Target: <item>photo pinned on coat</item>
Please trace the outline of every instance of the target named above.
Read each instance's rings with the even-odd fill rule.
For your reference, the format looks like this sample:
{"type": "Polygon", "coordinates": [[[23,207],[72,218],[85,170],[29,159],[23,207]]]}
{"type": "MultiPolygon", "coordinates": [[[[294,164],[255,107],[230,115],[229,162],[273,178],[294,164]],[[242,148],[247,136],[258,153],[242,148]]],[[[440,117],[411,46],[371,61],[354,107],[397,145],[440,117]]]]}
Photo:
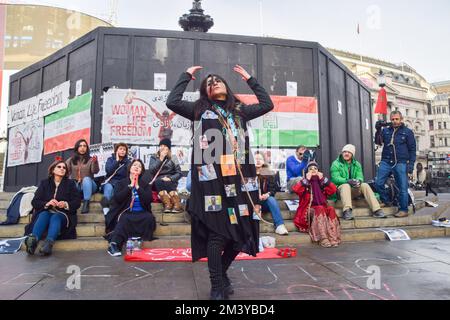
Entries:
{"type": "Polygon", "coordinates": [[[217,212],[222,210],[222,197],[219,195],[215,195],[217,196],[205,196],[205,211],[208,212],[217,212]]]}
{"type": "Polygon", "coordinates": [[[241,218],[242,217],[251,215],[249,213],[249,211],[248,206],[245,204],[241,204],[243,205],[239,205],[239,210],[241,218]]]}
{"type": "Polygon", "coordinates": [[[230,223],[233,225],[237,225],[238,223],[237,217],[235,211],[235,209],[233,208],[228,208],[228,214],[230,219],[230,223]]]}
{"type": "Polygon", "coordinates": [[[225,191],[228,198],[235,197],[237,196],[236,187],[236,185],[235,184],[231,184],[229,185],[225,185],[225,191]]]}
{"type": "Polygon", "coordinates": [[[260,190],[259,189],[257,179],[256,177],[253,177],[249,178],[244,178],[244,183],[241,188],[241,189],[243,192],[247,191],[251,192],[260,190]]]}
{"type": "Polygon", "coordinates": [[[236,176],[237,174],[235,162],[234,157],[233,155],[222,155],[220,158],[221,168],[222,176],[226,177],[229,176],[236,176]]]}
{"type": "Polygon", "coordinates": [[[208,164],[210,165],[198,166],[197,168],[199,171],[199,181],[203,182],[212,181],[217,179],[217,174],[216,172],[213,164],[208,164]]]}

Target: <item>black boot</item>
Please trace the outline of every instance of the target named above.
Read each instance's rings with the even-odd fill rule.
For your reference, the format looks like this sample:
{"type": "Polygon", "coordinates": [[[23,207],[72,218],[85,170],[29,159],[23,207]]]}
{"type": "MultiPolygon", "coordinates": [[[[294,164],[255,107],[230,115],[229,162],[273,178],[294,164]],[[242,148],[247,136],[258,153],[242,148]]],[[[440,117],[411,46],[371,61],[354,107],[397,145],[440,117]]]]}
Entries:
{"type": "Polygon", "coordinates": [[[85,200],[83,203],[81,212],[82,214],[86,214],[89,213],[89,206],[90,202],[89,200],[85,200]]]}
{"type": "Polygon", "coordinates": [[[230,280],[226,274],[223,276],[224,292],[224,298],[228,300],[230,295],[234,294],[234,289],[230,280]]]}
{"type": "Polygon", "coordinates": [[[39,251],[41,255],[48,256],[52,254],[52,250],[54,243],[54,241],[52,240],[46,239],[44,242],[43,246],[41,247],[39,251]]]}
{"type": "Polygon", "coordinates": [[[25,241],[26,249],[26,250],[29,255],[34,255],[35,251],[37,247],[38,242],[36,236],[32,235],[34,234],[29,234],[31,235],[28,235],[25,241]]]}
{"type": "Polygon", "coordinates": [[[224,293],[224,290],[217,290],[211,289],[210,296],[210,300],[226,300],[224,293]]]}

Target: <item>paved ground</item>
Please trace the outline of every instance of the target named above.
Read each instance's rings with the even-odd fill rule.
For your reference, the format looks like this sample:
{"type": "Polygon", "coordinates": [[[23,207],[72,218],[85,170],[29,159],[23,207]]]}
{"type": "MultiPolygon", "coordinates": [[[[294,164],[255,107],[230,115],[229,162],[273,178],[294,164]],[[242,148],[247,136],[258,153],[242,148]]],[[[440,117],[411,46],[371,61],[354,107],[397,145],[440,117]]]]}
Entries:
{"type": "MultiPolygon", "coordinates": [[[[399,242],[387,242],[347,243],[333,249],[325,249],[312,245],[298,247],[299,255],[295,258],[275,260],[241,261],[233,263],[230,275],[235,287],[234,300],[258,299],[263,300],[312,300],[316,299],[343,300],[379,299],[384,300],[409,299],[430,299],[435,300],[450,299],[450,237],[399,242]],[[381,275],[379,289],[372,287],[377,285],[376,278],[369,275],[366,271],[371,265],[374,271],[378,267],[381,275]]],[[[23,252],[13,255],[0,255],[0,299],[11,300],[45,299],[52,300],[110,299],[137,300],[141,299],[158,300],[203,300],[208,298],[209,286],[207,267],[206,263],[126,263],[120,258],[113,258],[103,251],[89,252],[55,252],[52,257],[46,258],[35,256],[29,257],[23,252]],[[69,279],[72,274],[68,268],[73,265],[78,266],[81,271],[80,283],[81,289],[71,290],[66,286],[77,282],[69,279]]]]}

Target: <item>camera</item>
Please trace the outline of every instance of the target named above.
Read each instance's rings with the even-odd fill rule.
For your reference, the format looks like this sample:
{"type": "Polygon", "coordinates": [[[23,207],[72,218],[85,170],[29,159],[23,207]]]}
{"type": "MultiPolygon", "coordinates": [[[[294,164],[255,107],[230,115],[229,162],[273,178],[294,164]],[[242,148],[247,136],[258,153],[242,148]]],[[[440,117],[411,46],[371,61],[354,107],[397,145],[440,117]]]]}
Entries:
{"type": "Polygon", "coordinates": [[[383,128],[384,127],[391,127],[392,125],[392,123],[391,122],[387,122],[383,120],[380,120],[376,122],[375,127],[377,131],[383,128]]]}

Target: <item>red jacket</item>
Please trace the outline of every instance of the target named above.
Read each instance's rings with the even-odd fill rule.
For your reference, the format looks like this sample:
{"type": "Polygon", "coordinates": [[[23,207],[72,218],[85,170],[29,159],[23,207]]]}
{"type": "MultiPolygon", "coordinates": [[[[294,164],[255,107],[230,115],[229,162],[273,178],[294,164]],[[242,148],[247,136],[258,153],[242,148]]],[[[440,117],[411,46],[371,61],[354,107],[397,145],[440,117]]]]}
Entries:
{"type": "MultiPolygon", "coordinates": [[[[302,232],[308,232],[309,228],[307,216],[307,210],[311,201],[311,197],[312,195],[311,191],[311,187],[308,180],[305,178],[297,183],[292,189],[295,193],[299,195],[299,205],[294,219],[294,223],[298,229],[302,232]]],[[[321,189],[325,198],[327,198],[332,195],[336,193],[337,189],[335,185],[327,178],[323,178],[321,181],[321,189]]]]}

